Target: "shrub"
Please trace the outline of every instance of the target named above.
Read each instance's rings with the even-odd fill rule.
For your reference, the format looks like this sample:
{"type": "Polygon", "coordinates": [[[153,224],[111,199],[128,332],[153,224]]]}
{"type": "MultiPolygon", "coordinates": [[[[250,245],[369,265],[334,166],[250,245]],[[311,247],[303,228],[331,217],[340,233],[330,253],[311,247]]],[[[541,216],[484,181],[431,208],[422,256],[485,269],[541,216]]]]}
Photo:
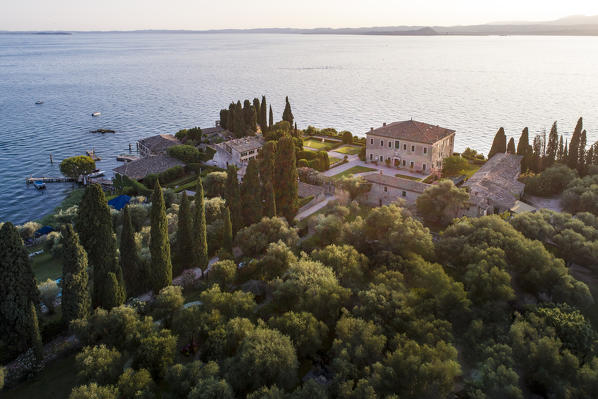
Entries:
{"type": "Polygon", "coordinates": [[[353,141],[353,137],[351,132],[347,131],[342,131],[341,134],[343,143],[347,144],[351,144],[353,141]]]}
{"type": "Polygon", "coordinates": [[[537,175],[524,178],[526,193],[534,195],[545,196],[549,196],[557,194],[561,192],[576,178],[576,174],[575,170],[569,168],[565,165],[557,164],[537,175]]]}
{"type": "Polygon", "coordinates": [[[213,264],[211,269],[209,273],[209,281],[213,283],[219,284],[223,288],[227,286],[233,282],[235,278],[237,270],[237,265],[231,260],[222,260],[213,264]]]}
{"type": "Polygon", "coordinates": [[[29,239],[34,237],[34,233],[42,227],[40,223],[29,221],[31,222],[27,222],[24,224],[16,227],[20,235],[23,240],[29,239]]]}
{"type": "Polygon", "coordinates": [[[298,159],[297,163],[297,167],[308,167],[309,165],[308,161],[305,159],[298,159]]]}
{"type": "Polygon", "coordinates": [[[153,316],[158,320],[164,319],[167,326],[172,318],[173,314],[182,307],[184,300],[181,287],[177,286],[167,286],[160,291],[153,304],[153,316]]]}
{"type": "Polygon", "coordinates": [[[189,145],[182,144],[170,147],[167,151],[169,156],[178,159],[187,164],[193,163],[197,163],[201,161],[200,152],[196,147],[189,145]]]}
{"type": "Polygon", "coordinates": [[[442,173],[443,177],[449,177],[454,176],[458,174],[469,166],[468,162],[465,158],[458,156],[451,156],[444,159],[443,164],[442,173]]]}
{"type": "Polygon", "coordinates": [[[118,387],[122,399],[150,399],[155,397],[153,391],[155,391],[155,385],[149,372],[145,369],[141,369],[138,371],[131,369],[127,369],[120,377],[118,381],[118,387]]]}
{"type": "Polygon", "coordinates": [[[56,298],[60,290],[56,282],[51,279],[47,279],[46,281],[39,285],[39,289],[41,301],[47,308],[49,313],[54,314],[56,298]]]}
{"type": "Polygon", "coordinates": [[[74,388],[69,396],[69,399],[117,399],[118,395],[118,391],[116,387],[110,385],[106,386],[102,386],[95,383],[90,383],[92,384],[79,386],[74,388]]]}
{"type": "Polygon", "coordinates": [[[121,354],[117,349],[109,348],[104,345],[89,347],[85,347],[76,357],[77,368],[79,377],[86,382],[95,382],[102,385],[116,382],[122,371],[123,361],[121,354]]]}

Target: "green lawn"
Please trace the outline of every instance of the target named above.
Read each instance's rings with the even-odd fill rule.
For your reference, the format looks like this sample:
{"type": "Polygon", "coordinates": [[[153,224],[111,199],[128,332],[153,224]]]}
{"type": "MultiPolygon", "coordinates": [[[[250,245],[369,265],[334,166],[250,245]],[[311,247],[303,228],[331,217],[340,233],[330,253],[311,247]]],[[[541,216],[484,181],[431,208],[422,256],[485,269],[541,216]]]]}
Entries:
{"type": "Polygon", "coordinates": [[[329,156],[330,165],[333,165],[337,163],[342,161],[343,159],[341,158],[329,156]]]}
{"type": "Polygon", "coordinates": [[[397,177],[405,179],[417,181],[421,181],[421,178],[411,176],[407,175],[399,174],[395,174],[395,177],[397,177]]]}
{"type": "Polygon", "coordinates": [[[299,198],[298,201],[298,208],[300,208],[306,205],[313,200],[314,197],[312,196],[307,196],[309,197],[299,198]]]}
{"type": "Polygon", "coordinates": [[[355,155],[359,154],[361,147],[348,145],[344,145],[341,147],[333,150],[337,152],[349,155],[355,155]]]}
{"type": "Polygon", "coordinates": [[[58,260],[53,258],[50,253],[43,253],[32,258],[32,269],[38,283],[44,282],[49,278],[55,280],[62,276],[62,263],[58,260]]]}
{"type": "Polygon", "coordinates": [[[323,142],[319,140],[313,139],[305,139],[303,142],[304,146],[305,146],[319,150],[323,150],[328,151],[337,145],[337,144],[329,142],[323,142]]]}
{"type": "Polygon", "coordinates": [[[355,174],[367,172],[372,172],[378,170],[372,168],[361,166],[357,165],[359,166],[354,166],[340,173],[333,176],[332,177],[333,180],[338,180],[346,176],[351,176],[355,174]]]}
{"type": "Polygon", "coordinates": [[[67,399],[74,386],[78,385],[77,376],[75,369],[75,354],[70,356],[50,363],[42,372],[31,379],[24,382],[14,388],[1,393],[2,399],[19,399],[42,398],[46,398],[67,399]]]}

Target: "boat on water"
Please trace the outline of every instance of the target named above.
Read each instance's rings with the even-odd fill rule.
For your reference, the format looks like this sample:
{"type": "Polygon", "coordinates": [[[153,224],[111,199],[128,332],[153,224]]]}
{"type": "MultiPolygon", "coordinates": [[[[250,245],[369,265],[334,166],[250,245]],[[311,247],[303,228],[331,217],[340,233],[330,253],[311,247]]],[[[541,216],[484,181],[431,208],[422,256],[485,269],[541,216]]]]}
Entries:
{"type": "Polygon", "coordinates": [[[105,173],[105,171],[97,169],[93,171],[91,171],[93,172],[89,174],[88,173],[87,178],[95,178],[103,176],[105,173]]]}
{"type": "Polygon", "coordinates": [[[44,103],[43,101],[39,100],[35,102],[36,105],[40,105],[44,103]]]}
{"type": "Polygon", "coordinates": [[[101,113],[99,112],[95,112],[90,115],[93,117],[97,117],[101,115],[101,113]]]}
{"type": "Polygon", "coordinates": [[[39,190],[46,189],[46,186],[44,182],[40,181],[34,181],[33,184],[35,188],[39,190]]]}

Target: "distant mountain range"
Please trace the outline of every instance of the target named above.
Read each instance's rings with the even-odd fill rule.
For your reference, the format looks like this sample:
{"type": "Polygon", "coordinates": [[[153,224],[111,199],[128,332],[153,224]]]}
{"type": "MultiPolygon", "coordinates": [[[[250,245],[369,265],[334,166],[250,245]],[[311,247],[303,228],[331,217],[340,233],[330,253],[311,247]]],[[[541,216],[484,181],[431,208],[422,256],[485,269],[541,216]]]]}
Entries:
{"type": "MultiPolygon", "coordinates": [[[[394,26],[347,28],[315,28],[311,29],[289,28],[226,29],[210,30],[148,30],[126,31],[110,31],[115,32],[131,33],[135,32],[156,33],[256,33],[301,34],[367,35],[421,36],[452,35],[467,35],[474,36],[497,35],[544,35],[567,36],[598,36],[598,15],[592,16],[585,16],[575,15],[552,21],[541,21],[537,22],[525,21],[511,21],[495,22],[479,25],[457,26],[394,26]]],[[[10,32],[0,31],[0,33],[71,34],[71,32],[10,32]]],[[[96,32],[72,32],[73,33],[98,33],[96,32]]]]}

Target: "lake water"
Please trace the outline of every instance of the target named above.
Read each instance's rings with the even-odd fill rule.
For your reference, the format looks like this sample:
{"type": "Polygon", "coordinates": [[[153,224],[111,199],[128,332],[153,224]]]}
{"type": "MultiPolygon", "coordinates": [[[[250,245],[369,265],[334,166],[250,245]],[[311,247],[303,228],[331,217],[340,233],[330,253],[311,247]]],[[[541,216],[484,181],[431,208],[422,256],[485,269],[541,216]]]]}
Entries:
{"type": "Polygon", "coordinates": [[[71,184],[49,184],[43,193],[25,185],[27,175],[59,176],[58,161],[93,148],[103,159],[97,166],[108,171],[119,165],[114,157],[140,138],[161,133],[173,133],[182,128],[195,126],[210,127],[218,117],[219,111],[233,100],[265,96],[274,105],[275,119],[280,119],[285,95],[289,96],[299,126],[333,127],[359,133],[387,122],[411,118],[456,129],[456,150],[471,146],[487,153],[496,130],[503,125],[509,135],[517,136],[525,125],[534,133],[549,129],[553,121],[558,119],[561,132],[570,134],[579,116],[584,116],[590,142],[598,140],[598,38],[572,37],[412,37],[240,34],[110,33],[102,34],[74,34],[70,36],[0,35],[0,219],[19,223],[40,217],[54,209],[71,189],[71,184]],[[96,135],[89,132],[97,128],[115,129],[117,134],[96,135]],[[103,113],[98,119],[90,116],[95,111],[103,113]],[[44,100],[44,105],[35,105],[35,100],[44,100]],[[51,153],[55,164],[48,161],[51,153]]]}

